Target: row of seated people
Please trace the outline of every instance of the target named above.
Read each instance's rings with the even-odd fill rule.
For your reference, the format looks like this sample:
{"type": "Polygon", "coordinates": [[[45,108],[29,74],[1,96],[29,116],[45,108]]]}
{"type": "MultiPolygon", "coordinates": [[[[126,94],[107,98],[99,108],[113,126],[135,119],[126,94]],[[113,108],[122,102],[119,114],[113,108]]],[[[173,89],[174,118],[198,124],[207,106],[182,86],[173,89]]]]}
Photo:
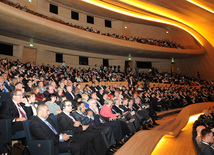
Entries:
{"type": "Polygon", "coordinates": [[[18,61],[16,62],[11,62],[1,66],[3,74],[0,77],[0,92],[10,92],[14,89],[22,89],[24,95],[27,92],[32,91],[36,94],[36,98],[37,102],[45,101],[48,95],[54,93],[59,97],[63,95],[72,99],[73,100],[78,94],[82,95],[85,94],[90,96],[92,92],[96,91],[98,98],[103,106],[103,98],[104,94],[114,94],[118,95],[120,99],[124,98],[128,98],[128,99],[140,97],[141,101],[146,104],[150,104],[155,111],[166,110],[174,108],[182,107],[189,104],[201,102],[212,102],[214,97],[213,92],[213,84],[205,85],[202,87],[198,88],[190,86],[181,87],[179,86],[148,86],[144,88],[134,84],[132,75],[128,80],[129,85],[124,85],[120,84],[119,86],[115,85],[102,84],[100,81],[97,86],[92,81],[92,85],[90,86],[86,84],[82,90],[80,86],[77,82],[71,82],[73,73],[69,76],[66,77],[62,74],[58,74],[55,72],[51,73],[48,77],[45,73],[40,75],[34,74],[39,72],[39,70],[35,70],[35,73],[27,68],[31,68],[29,63],[26,64],[25,69],[17,69],[13,75],[11,75],[13,71],[10,72],[10,69],[5,69],[7,68],[16,64],[20,66],[20,62],[18,61]]]}
{"type": "Polygon", "coordinates": [[[40,13],[35,12],[29,9],[25,6],[23,7],[18,3],[16,3],[16,4],[7,0],[0,0],[1,2],[5,2],[4,3],[26,12],[30,13],[37,16],[62,24],[73,27],[84,30],[86,31],[95,33],[111,37],[135,42],[146,44],[159,46],[172,48],[176,48],[183,49],[184,47],[179,44],[176,43],[172,41],[170,41],[166,39],[161,40],[149,38],[137,37],[130,37],[130,38],[126,36],[122,35],[118,35],[114,33],[113,34],[107,33],[101,33],[101,32],[97,30],[93,30],[92,26],[91,28],[88,27],[84,28],[83,26],[75,25],[71,24],[73,23],[66,22],[62,20],[55,17],[49,17],[40,13]]]}
{"type": "Polygon", "coordinates": [[[213,155],[214,153],[214,116],[214,105],[212,108],[204,109],[203,112],[195,122],[193,125],[193,142],[195,146],[198,153],[198,154],[203,155],[213,155]]]}
{"type": "MultiPolygon", "coordinates": [[[[98,154],[105,151],[105,147],[113,151],[112,147],[113,148],[117,147],[122,144],[121,140],[125,141],[131,136],[135,133],[143,128],[148,129],[146,126],[152,127],[150,117],[151,110],[146,109],[143,105],[136,105],[137,109],[136,110],[128,108],[128,99],[123,100],[123,105],[120,105],[121,100],[116,98],[113,100],[107,98],[104,105],[97,104],[96,100],[92,98],[87,103],[83,102],[77,102],[76,105],[77,110],[73,110],[71,101],[67,100],[62,101],[59,107],[55,102],[56,98],[56,94],[49,94],[50,101],[48,101],[44,104],[35,105],[35,94],[32,92],[28,92],[25,98],[22,98],[23,94],[20,89],[16,89],[12,91],[12,100],[3,102],[0,108],[0,119],[11,119],[12,125],[12,135],[19,131],[23,130],[22,122],[34,115],[40,116],[40,118],[45,118],[44,116],[50,113],[54,114],[58,114],[59,124],[62,131],[71,131],[75,133],[76,129],[82,127],[82,130],[90,130],[91,128],[95,130],[101,134],[105,145],[100,153],[99,149],[94,151],[98,154]],[[68,120],[66,118],[60,119],[67,112],[67,114],[71,113],[70,120],[72,124],[68,124],[68,120]],[[70,111],[64,112],[65,109],[70,109],[70,111]],[[43,111],[40,113],[39,111],[43,111]]],[[[45,131],[38,131],[41,129],[37,126],[31,127],[34,121],[39,120],[37,117],[33,117],[33,118],[30,124],[30,129],[32,134],[35,138],[42,139],[46,139],[46,137],[41,133],[45,133],[45,131]]],[[[153,117],[153,125],[158,125],[153,117]]],[[[54,150],[62,152],[67,149],[60,150],[54,150]]],[[[96,96],[96,91],[93,95],[96,96]]],[[[76,137],[74,133],[73,137],[76,137]]],[[[70,136],[64,136],[68,138],[70,136]]],[[[103,144],[100,141],[99,144],[103,144]]],[[[61,145],[57,146],[61,148],[61,145]]],[[[102,148],[100,145],[98,148],[102,148]]]]}
{"type": "Polygon", "coordinates": [[[1,64],[0,69],[2,74],[6,73],[8,75],[4,75],[5,80],[6,84],[14,85],[18,81],[25,83],[29,79],[33,80],[34,85],[39,81],[44,81],[46,86],[49,80],[54,80],[58,84],[64,78],[69,81],[81,83],[82,82],[117,82],[128,81],[129,85],[134,86],[139,83],[144,82],[146,86],[151,82],[160,83],[164,83],[184,85],[194,86],[197,85],[210,85],[214,84],[204,80],[200,80],[192,77],[188,77],[181,74],[175,74],[177,73],[170,74],[166,72],[160,73],[157,71],[153,72],[153,68],[151,72],[139,72],[137,69],[136,72],[126,71],[122,72],[119,66],[118,67],[114,66],[113,67],[107,66],[103,66],[101,65],[99,69],[96,65],[92,68],[89,67],[88,69],[82,68],[65,67],[65,66],[59,67],[54,66],[46,65],[42,64],[41,66],[34,63],[24,63],[17,59],[16,61],[11,61],[7,59],[0,59],[1,64]]]}

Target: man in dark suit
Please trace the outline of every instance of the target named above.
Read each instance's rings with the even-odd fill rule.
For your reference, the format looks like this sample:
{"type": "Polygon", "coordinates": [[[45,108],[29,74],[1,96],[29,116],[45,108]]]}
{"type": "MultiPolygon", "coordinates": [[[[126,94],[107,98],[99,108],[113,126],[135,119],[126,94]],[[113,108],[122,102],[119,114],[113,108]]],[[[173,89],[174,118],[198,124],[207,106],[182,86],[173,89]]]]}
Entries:
{"type": "Polygon", "coordinates": [[[81,125],[81,122],[76,120],[71,114],[70,112],[72,112],[72,104],[70,101],[66,100],[61,103],[61,108],[63,111],[58,116],[58,122],[59,126],[62,131],[68,131],[73,133],[73,138],[75,142],[79,142],[83,144],[91,143],[97,155],[98,154],[105,154],[105,149],[102,148],[106,148],[102,138],[101,134],[93,133],[95,132],[90,132],[90,130],[88,130],[89,125],[81,125]],[[103,145],[105,146],[102,146],[103,145]]]}
{"type": "Polygon", "coordinates": [[[94,123],[92,116],[94,114],[90,115],[91,114],[85,115],[85,107],[84,102],[83,104],[82,102],[77,104],[77,109],[73,114],[74,117],[84,125],[89,125],[89,128],[92,132],[101,133],[103,137],[103,139],[105,142],[107,148],[111,148],[109,147],[115,143],[115,141],[113,135],[112,129],[109,127],[108,126],[98,127],[95,122],[94,123]]]}
{"type": "Polygon", "coordinates": [[[214,153],[214,148],[212,146],[213,142],[214,144],[214,139],[213,132],[209,129],[203,129],[201,132],[201,138],[202,140],[200,144],[199,143],[199,148],[200,148],[203,154],[208,155],[213,155],[214,153]]]}
{"type": "Polygon", "coordinates": [[[12,134],[14,134],[18,131],[20,131],[24,129],[22,123],[22,121],[24,121],[30,118],[33,114],[33,112],[31,106],[23,103],[21,103],[23,99],[23,95],[21,90],[20,89],[16,89],[11,92],[12,100],[10,101],[3,101],[2,104],[0,108],[0,119],[10,119],[12,123],[12,134]]]}
{"type": "Polygon", "coordinates": [[[82,155],[83,153],[83,147],[80,143],[76,142],[77,143],[72,142],[70,143],[68,142],[71,136],[73,135],[61,134],[60,134],[52,120],[49,118],[49,114],[50,114],[48,106],[44,104],[40,104],[37,109],[37,116],[35,117],[31,120],[29,125],[30,131],[33,137],[40,140],[53,140],[54,142],[54,153],[57,154],[66,152],[70,151],[72,154],[77,155],[82,155]]]}
{"type": "Polygon", "coordinates": [[[5,72],[3,75],[4,80],[4,84],[6,88],[7,88],[9,92],[13,92],[11,91],[13,90],[11,84],[8,79],[8,72],[5,72]]]}
{"type": "Polygon", "coordinates": [[[96,100],[92,99],[91,99],[88,101],[89,107],[86,111],[89,112],[90,110],[93,114],[93,120],[94,122],[98,127],[107,126],[111,127],[113,132],[114,138],[116,141],[119,147],[120,144],[121,145],[120,139],[121,141],[123,137],[121,128],[120,123],[119,123],[115,121],[107,121],[103,119],[102,118],[99,113],[98,106],[97,108],[96,100]]]}
{"type": "MultiPolygon", "coordinates": [[[[73,103],[73,102],[76,97],[74,93],[72,91],[73,89],[71,85],[67,85],[65,95],[67,99],[73,103]]],[[[76,107],[75,105],[72,106],[75,106],[74,108],[76,109],[76,107]]]]}

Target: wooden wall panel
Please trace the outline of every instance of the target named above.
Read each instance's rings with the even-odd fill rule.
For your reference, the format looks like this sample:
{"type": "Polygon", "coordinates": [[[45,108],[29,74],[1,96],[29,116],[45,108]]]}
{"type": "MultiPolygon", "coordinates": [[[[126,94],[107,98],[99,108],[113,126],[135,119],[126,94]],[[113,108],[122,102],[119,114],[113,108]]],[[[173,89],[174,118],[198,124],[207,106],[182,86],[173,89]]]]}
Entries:
{"type": "Polygon", "coordinates": [[[34,48],[24,47],[23,49],[22,62],[24,63],[29,62],[34,63],[32,62],[36,62],[37,52],[38,51],[34,48]]]}

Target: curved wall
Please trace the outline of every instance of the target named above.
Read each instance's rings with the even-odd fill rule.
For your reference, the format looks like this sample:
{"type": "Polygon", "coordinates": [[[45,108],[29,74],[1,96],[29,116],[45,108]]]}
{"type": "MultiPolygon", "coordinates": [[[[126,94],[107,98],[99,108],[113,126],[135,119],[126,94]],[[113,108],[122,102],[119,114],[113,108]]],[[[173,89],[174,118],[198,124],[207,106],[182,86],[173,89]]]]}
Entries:
{"type": "MultiPolygon", "coordinates": [[[[94,29],[98,29],[104,32],[115,32],[119,34],[125,33],[123,30],[123,26],[127,24],[131,24],[130,25],[131,30],[127,32],[127,34],[134,35],[136,32],[131,29],[137,29],[137,32],[141,33],[146,36],[145,37],[154,35],[154,38],[164,38],[166,34],[165,31],[166,29],[170,31],[169,36],[173,41],[184,42],[185,45],[190,48],[198,48],[198,45],[193,38],[182,31],[176,29],[171,27],[162,28],[155,26],[145,25],[113,20],[112,21],[113,28],[105,28],[103,22],[104,18],[99,17],[95,17],[96,23],[98,24],[93,25],[94,29]],[[141,29],[146,31],[145,33],[139,32],[141,29]],[[150,32],[156,32],[151,34],[150,32]],[[150,29],[152,31],[147,31],[150,29]]],[[[177,59],[175,61],[175,72],[182,73],[187,74],[185,75],[193,76],[197,77],[197,72],[200,72],[201,78],[205,78],[209,80],[214,80],[214,58],[213,47],[208,43],[203,46],[206,48],[206,54],[196,57],[177,59]]],[[[49,12],[49,1],[45,0],[34,0],[30,4],[28,0],[10,0],[14,2],[19,2],[22,6],[26,6],[30,9],[45,14],[49,16],[54,16],[58,18],[60,17],[62,20],[71,22],[75,24],[86,26],[92,25],[86,23],[86,13],[80,13],[81,19],[80,21],[77,21],[70,19],[70,13],[71,9],[64,6],[59,6],[59,15],[55,15],[49,12]]],[[[42,61],[47,62],[51,64],[56,64],[54,60],[54,54],[51,54],[48,49],[52,49],[52,53],[60,51],[61,52],[69,55],[70,50],[59,48],[48,47],[44,50],[43,45],[36,45],[37,53],[37,57],[36,62],[40,64],[42,61]],[[50,53],[50,60],[44,59],[42,56],[44,53],[47,57],[50,53]]],[[[95,62],[95,57],[99,65],[102,63],[102,58],[107,58],[111,59],[109,65],[119,65],[124,66],[124,61],[128,59],[127,57],[123,57],[113,56],[113,60],[111,55],[106,55],[75,51],[77,53],[73,54],[77,56],[80,55],[89,55],[91,60],[88,62],[95,62]]],[[[170,59],[159,59],[137,58],[133,58],[133,60],[146,61],[150,61],[154,62],[154,67],[156,67],[162,71],[171,71],[170,59]]],[[[23,46],[29,46],[29,42],[19,44],[16,49],[15,47],[16,54],[15,58],[22,58],[23,46]]],[[[1,42],[16,44],[18,44],[16,40],[11,42],[12,38],[5,39],[4,36],[1,36],[1,42]]],[[[77,57],[73,57],[73,65],[78,66],[77,57]]],[[[89,66],[93,66],[93,63],[89,64],[89,66]]],[[[64,58],[67,59],[68,57],[64,58]]]]}
{"type": "MultiPolygon", "coordinates": [[[[182,31],[177,28],[170,26],[163,25],[161,26],[155,26],[151,24],[152,25],[134,23],[132,22],[121,21],[113,19],[101,17],[93,14],[88,13],[83,10],[79,10],[75,9],[75,6],[72,8],[69,7],[58,3],[53,0],[33,0],[31,3],[27,0],[10,0],[15,3],[19,3],[23,6],[27,6],[28,8],[40,13],[41,13],[50,17],[55,17],[71,23],[86,27],[89,26],[89,27],[93,27],[94,30],[99,30],[104,33],[115,33],[121,35],[125,35],[129,37],[132,36],[157,39],[168,39],[175,42],[180,44],[188,48],[199,48],[200,46],[196,43],[194,38],[184,31],[182,31]],[[58,6],[58,15],[49,12],[49,4],[53,4],[57,6],[58,6]],[[71,19],[71,11],[75,11],[79,12],[79,21],[71,19]],[[112,28],[106,28],[105,25],[104,21],[105,19],[113,21],[112,22],[112,28]],[[87,21],[87,15],[94,16],[94,24],[88,24],[87,21]],[[168,31],[168,33],[165,32],[168,31]],[[179,33],[176,32],[179,31],[179,33]],[[184,39],[179,39],[182,38],[184,39]]],[[[62,3],[64,2],[59,2],[62,3]]]]}

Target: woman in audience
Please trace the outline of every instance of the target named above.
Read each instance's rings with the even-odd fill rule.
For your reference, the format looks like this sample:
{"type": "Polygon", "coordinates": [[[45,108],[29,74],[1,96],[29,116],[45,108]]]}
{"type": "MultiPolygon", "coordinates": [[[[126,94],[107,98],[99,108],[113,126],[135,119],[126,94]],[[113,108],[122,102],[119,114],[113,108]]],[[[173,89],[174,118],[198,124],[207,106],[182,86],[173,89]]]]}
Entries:
{"type": "Polygon", "coordinates": [[[51,114],[55,115],[60,113],[61,111],[61,110],[60,106],[55,103],[57,98],[56,94],[49,94],[47,100],[49,100],[45,103],[49,108],[50,115],[51,114]]]}
{"type": "Polygon", "coordinates": [[[38,115],[37,114],[37,110],[38,104],[35,104],[36,98],[35,97],[35,93],[31,91],[32,92],[27,92],[25,96],[27,103],[31,106],[33,113],[34,116],[38,115]]]}
{"type": "Polygon", "coordinates": [[[46,100],[45,96],[41,93],[40,94],[39,86],[33,86],[32,88],[32,92],[36,93],[35,94],[35,97],[37,102],[42,102],[46,100]]]}
{"type": "Polygon", "coordinates": [[[82,97],[82,101],[85,105],[86,110],[89,106],[88,101],[89,98],[87,94],[83,94],[82,97]]]}

